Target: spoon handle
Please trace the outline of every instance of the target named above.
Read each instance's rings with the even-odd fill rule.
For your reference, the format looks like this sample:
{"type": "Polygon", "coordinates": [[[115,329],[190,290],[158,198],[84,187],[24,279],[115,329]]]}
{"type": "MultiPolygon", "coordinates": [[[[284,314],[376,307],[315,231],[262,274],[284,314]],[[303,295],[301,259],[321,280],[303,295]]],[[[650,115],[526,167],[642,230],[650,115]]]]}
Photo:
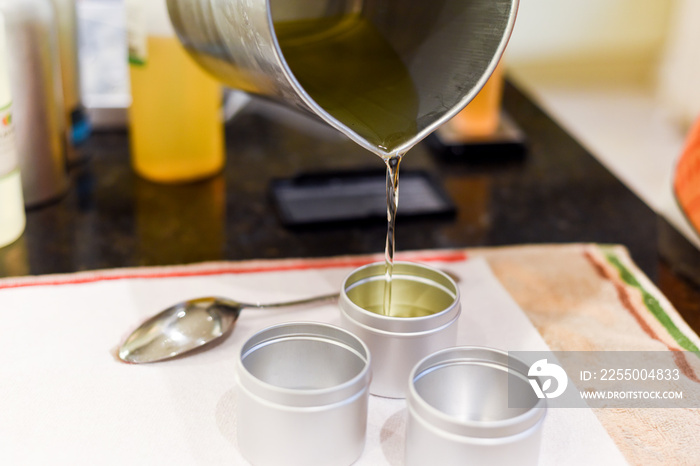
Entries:
{"type": "Polygon", "coordinates": [[[336,301],[339,297],[339,293],[332,293],[334,294],[323,295],[299,300],[286,302],[276,303],[258,303],[250,305],[244,305],[244,307],[249,307],[263,309],[271,308],[290,307],[298,306],[315,303],[321,303],[325,302],[336,301]]]}

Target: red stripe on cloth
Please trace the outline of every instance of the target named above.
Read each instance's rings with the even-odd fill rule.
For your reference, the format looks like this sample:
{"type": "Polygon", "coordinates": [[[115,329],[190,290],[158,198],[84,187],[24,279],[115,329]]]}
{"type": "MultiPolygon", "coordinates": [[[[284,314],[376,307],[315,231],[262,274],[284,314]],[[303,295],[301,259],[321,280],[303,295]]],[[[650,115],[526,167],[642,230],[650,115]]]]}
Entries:
{"type": "MultiPolygon", "coordinates": [[[[122,273],[106,271],[90,272],[57,276],[35,277],[13,279],[0,282],[0,290],[8,289],[41,286],[52,286],[84,284],[106,281],[134,279],[180,278],[234,274],[277,272],[335,268],[358,267],[382,260],[382,256],[372,255],[318,259],[294,260],[282,260],[259,263],[249,263],[243,262],[210,268],[193,266],[180,266],[170,267],[165,270],[158,268],[151,271],[147,269],[136,269],[122,273]]],[[[397,254],[396,259],[400,261],[427,262],[460,262],[468,259],[468,255],[465,250],[428,253],[411,253],[397,254]]]]}
{"type": "Polygon", "coordinates": [[[636,308],[628,294],[626,286],[620,281],[615,278],[608,269],[604,266],[603,262],[598,260],[589,250],[585,250],[583,254],[596,272],[601,278],[611,283],[615,290],[619,301],[622,306],[634,319],[642,331],[650,338],[659,341],[671,349],[666,342],[664,342],[644,319],[641,314],[636,308]]]}

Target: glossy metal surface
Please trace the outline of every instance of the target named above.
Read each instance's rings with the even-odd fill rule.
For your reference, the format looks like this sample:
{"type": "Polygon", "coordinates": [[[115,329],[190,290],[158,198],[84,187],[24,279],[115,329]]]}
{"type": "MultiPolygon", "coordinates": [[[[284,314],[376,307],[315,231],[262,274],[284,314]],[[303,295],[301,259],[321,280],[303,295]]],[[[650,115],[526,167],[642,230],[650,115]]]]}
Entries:
{"type": "Polygon", "coordinates": [[[236,416],[239,448],[244,457],[256,465],[350,465],[360,456],[364,448],[371,369],[370,352],[366,345],[353,334],[335,326],[317,323],[288,323],[267,328],[252,337],[242,348],[240,358],[237,362],[238,395],[236,416]]]}
{"type": "Polygon", "coordinates": [[[118,357],[123,361],[129,363],[149,363],[158,362],[181,356],[194,350],[201,349],[229,334],[242,309],[247,308],[263,309],[298,306],[326,302],[336,299],[338,295],[334,294],[281,303],[257,304],[243,303],[224,298],[208,297],[190,300],[175,305],[148,319],[130,334],[118,350],[118,357]]]}
{"type": "Polygon", "coordinates": [[[407,401],[409,413],[405,456],[407,465],[423,465],[429,461],[443,465],[480,464],[513,464],[536,465],[538,461],[541,429],[546,412],[546,400],[537,398],[527,379],[528,367],[502,351],[479,347],[458,347],[446,349],[431,355],[419,362],[409,376],[407,401]],[[526,408],[509,408],[509,392],[511,396],[519,396],[518,405],[526,408]]]}
{"type": "Polygon", "coordinates": [[[366,310],[382,305],[386,265],[382,262],[359,268],[347,277],[342,287],[339,301],[342,326],[360,337],[368,346],[372,354],[375,373],[370,390],[372,394],[392,398],[404,398],[406,390],[406,381],[411,370],[417,362],[427,355],[455,344],[457,335],[457,324],[461,309],[459,289],[453,279],[443,272],[425,265],[405,262],[396,262],[394,266],[392,304],[417,306],[430,313],[422,317],[391,317],[366,310]]]}
{"type": "Polygon", "coordinates": [[[316,115],[368,150],[378,150],[351,128],[338,121],[310,97],[291,71],[280,49],[272,21],[317,18],[342,13],[359,12],[378,28],[409,69],[421,98],[417,135],[398,150],[403,153],[457,113],[477,94],[495,68],[504,50],[515,22],[518,0],[423,0],[409,3],[399,0],[168,0],[170,15],[180,40],[199,63],[230,86],[267,97],[316,115]]]}
{"type": "Polygon", "coordinates": [[[14,116],[19,161],[25,204],[29,206],[36,206],[53,200],[64,194],[69,186],[66,168],[66,137],[64,117],[64,106],[61,82],[61,72],[58,49],[58,33],[54,9],[50,0],[2,0],[0,4],[0,10],[5,14],[10,75],[14,105],[14,116]]]}

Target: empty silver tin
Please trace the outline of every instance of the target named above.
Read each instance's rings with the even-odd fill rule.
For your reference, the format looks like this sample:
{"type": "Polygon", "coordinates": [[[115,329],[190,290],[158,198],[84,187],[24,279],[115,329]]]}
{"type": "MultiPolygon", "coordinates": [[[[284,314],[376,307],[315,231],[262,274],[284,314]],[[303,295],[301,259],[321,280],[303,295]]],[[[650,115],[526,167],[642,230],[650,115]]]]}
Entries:
{"type": "Polygon", "coordinates": [[[343,329],[331,325],[316,323],[288,323],[266,328],[250,338],[243,347],[237,362],[238,387],[237,416],[238,445],[243,456],[254,465],[350,465],[360,456],[364,448],[367,418],[368,389],[371,377],[369,350],[360,339],[343,329]]]}
{"type": "Polygon", "coordinates": [[[362,267],[351,273],[344,281],[339,301],[341,312],[342,326],[361,338],[370,349],[373,361],[373,378],[370,390],[372,394],[393,398],[404,398],[406,391],[406,381],[411,370],[418,361],[427,355],[456,344],[458,318],[461,311],[458,286],[448,275],[434,268],[419,263],[395,262],[392,283],[392,306],[406,306],[418,309],[423,316],[417,317],[394,317],[381,314],[383,308],[385,280],[385,263],[377,263],[362,267]]]}
{"type": "Polygon", "coordinates": [[[420,361],[410,374],[407,399],[408,417],[405,457],[407,465],[438,464],[442,466],[472,464],[507,465],[536,465],[538,461],[542,425],[546,412],[545,400],[537,398],[527,379],[528,366],[501,351],[477,347],[458,347],[443,350],[420,361]],[[520,408],[509,408],[509,390],[516,390],[520,408]]]}

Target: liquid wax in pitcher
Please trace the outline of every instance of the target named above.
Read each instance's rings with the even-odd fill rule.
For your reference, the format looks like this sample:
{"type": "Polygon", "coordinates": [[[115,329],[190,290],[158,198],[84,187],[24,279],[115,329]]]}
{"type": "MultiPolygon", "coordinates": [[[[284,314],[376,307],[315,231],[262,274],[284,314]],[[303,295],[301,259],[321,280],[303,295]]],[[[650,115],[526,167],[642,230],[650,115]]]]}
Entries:
{"type": "Polygon", "coordinates": [[[337,17],[274,23],[280,47],[291,71],[312,99],[331,115],[355,132],[377,149],[375,153],[385,159],[397,155],[396,150],[416,135],[419,97],[409,71],[393,48],[370,22],[361,16],[356,14],[337,17]]]}

